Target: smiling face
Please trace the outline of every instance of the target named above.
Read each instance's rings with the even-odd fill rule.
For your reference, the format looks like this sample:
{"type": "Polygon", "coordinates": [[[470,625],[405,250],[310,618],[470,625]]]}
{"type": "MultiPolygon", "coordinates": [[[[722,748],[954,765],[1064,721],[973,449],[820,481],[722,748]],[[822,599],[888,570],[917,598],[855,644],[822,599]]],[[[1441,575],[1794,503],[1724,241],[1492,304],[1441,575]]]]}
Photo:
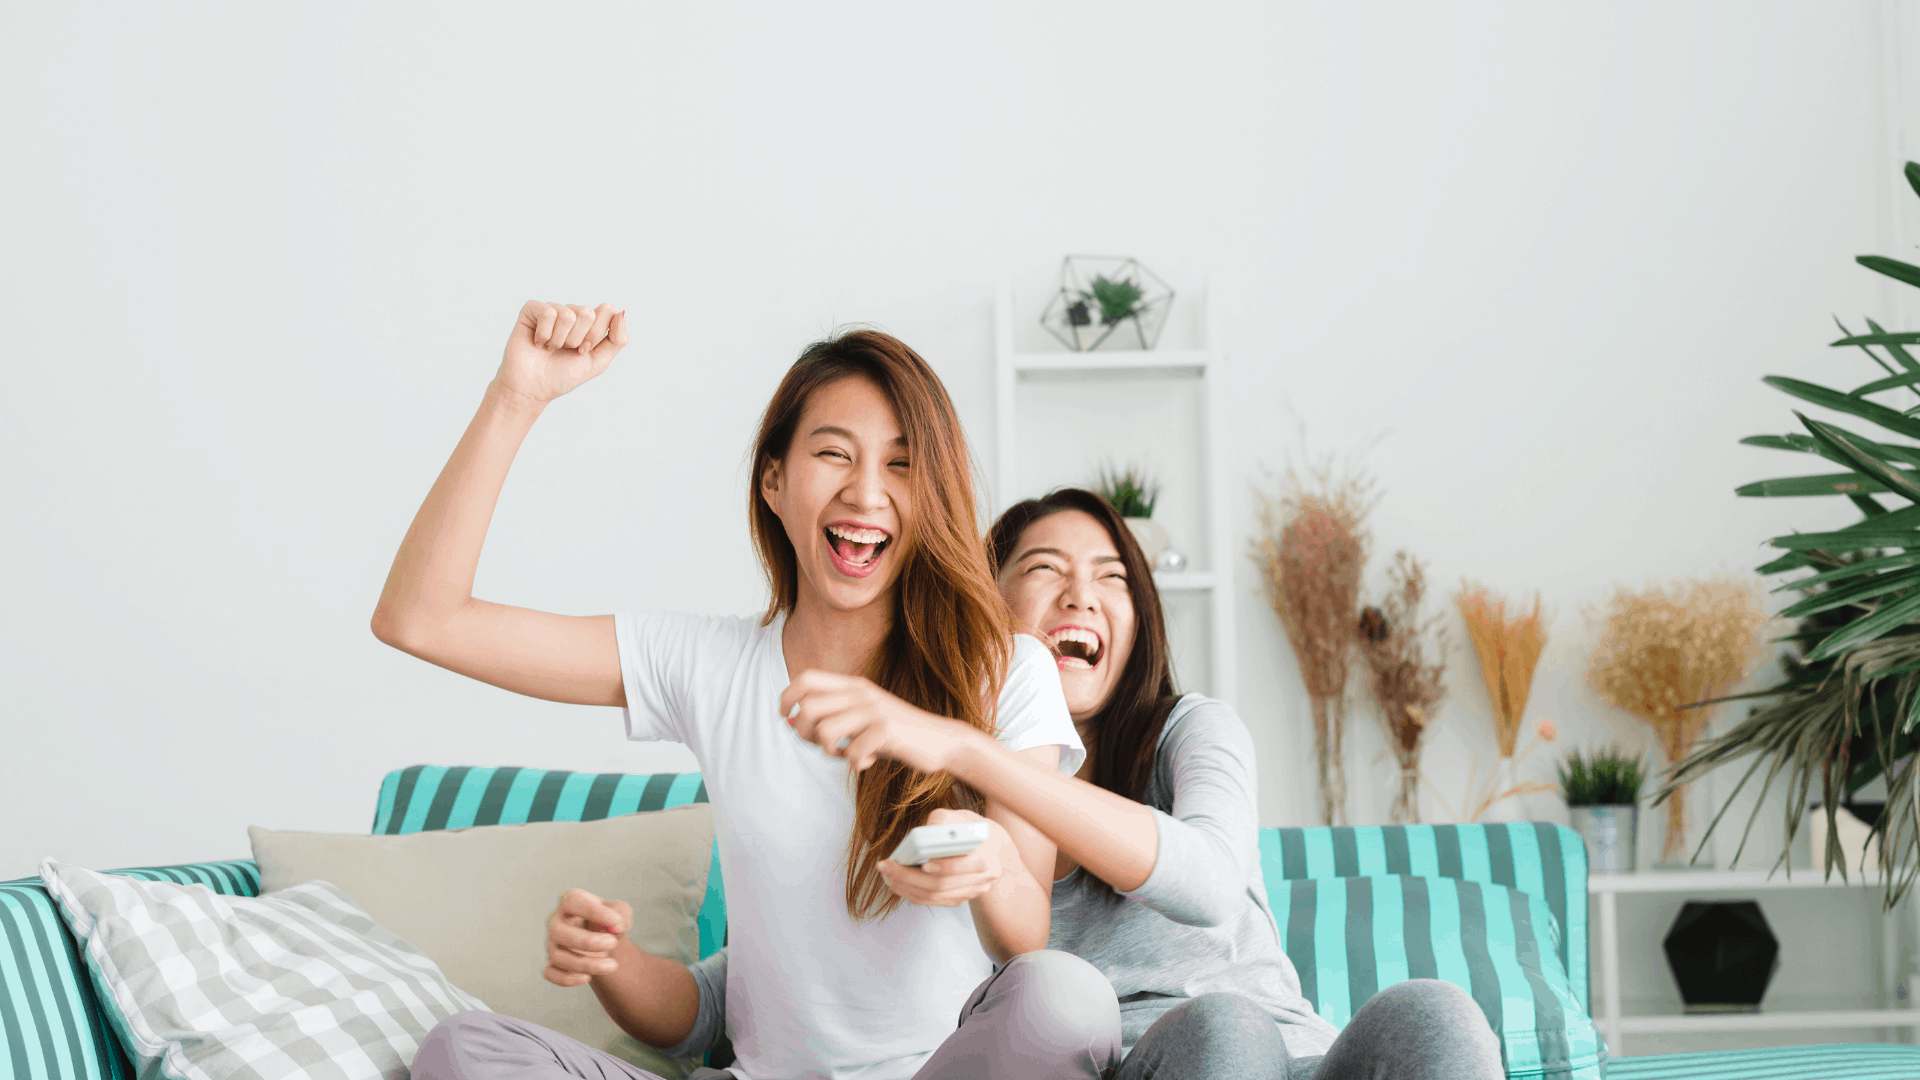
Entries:
{"type": "Polygon", "coordinates": [[[1111,535],[1093,516],[1078,510],[1065,510],[1039,518],[1022,532],[1000,574],[999,585],[1017,620],[1043,634],[1055,650],[1062,685],[1071,714],[1078,721],[1092,716],[1108,701],[1132,651],[1135,634],[1135,612],[1123,562],[1111,535]]]}
{"type": "Polygon", "coordinates": [[[905,439],[893,406],[880,388],[867,378],[849,375],[818,388],[807,401],[783,459],[770,462],[760,480],[760,495],[779,518],[796,554],[801,601],[814,600],[837,612],[861,609],[887,595],[897,577],[900,559],[898,540],[910,519],[909,461],[905,439]]]}

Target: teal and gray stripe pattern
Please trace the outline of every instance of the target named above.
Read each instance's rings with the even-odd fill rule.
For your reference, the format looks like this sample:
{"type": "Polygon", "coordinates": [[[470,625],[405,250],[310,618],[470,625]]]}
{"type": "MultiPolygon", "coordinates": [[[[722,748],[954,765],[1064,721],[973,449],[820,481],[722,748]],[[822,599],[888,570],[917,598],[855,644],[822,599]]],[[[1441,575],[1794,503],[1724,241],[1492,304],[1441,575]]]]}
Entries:
{"type": "MultiPolygon", "coordinates": [[[[372,830],[376,834],[401,834],[484,825],[553,821],[588,821],[709,801],[701,774],[600,774],[512,767],[452,767],[420,765],[390,772],[382,784],[372,830]]],[[[700,955],[710,955],[724,944],[727,923],[717,844],[712,852],[707,891],[698,921],[700,955]]]]}
{"type": "MultiPolygon", "coordinates": [[[[10,1080],[131,1080],[135,1072],[118,1041],[110,1031],[73,940],[40,879],[0,882],[0,1011],[0,1076],[10,1080]]],[[[258,871],[250,860],[122,870],[115,873],[147,880],[205,885],[223,895],[253,896],[258,894],[258,871]]]]}
{"type": "Polygon", "coordinates": [[[1604,1047],[1590,1019],[1575,997],[1553,949],[1558,936],[1544,901],[1504,886],[1444,877],[1374,876],[1268,882],[1270,903],[1287,953],[1297,972],[1303,994],[1326,1020],[1342,1028],[1377,991],[1410,978],[1441,979],[1469,991],[1499,1037],[1508,1076],[1551,1080],[1595,1080],[1603,1074],[1604,1047]]]}
{"type": "Polygon", "coordinates": [[[1607,1080],[1912,1080],[1920,1075],[1920,1046],[1893,1044],[1838,1044],[1620,1058],[1610,1063],[1607,1080]]]}
{"type": "Polygon", "coordinates": [[[1586,849],[1578,834],[1564,827],[1547,823],[1266,829],[1260,835],[1262,866],[1270,894],[1283,881],[1385,875],[1406,875],[1501,885],[1540,899],[1553,917],[1557,957],[1582,1011],[1590,1011],[1586,849]]]}

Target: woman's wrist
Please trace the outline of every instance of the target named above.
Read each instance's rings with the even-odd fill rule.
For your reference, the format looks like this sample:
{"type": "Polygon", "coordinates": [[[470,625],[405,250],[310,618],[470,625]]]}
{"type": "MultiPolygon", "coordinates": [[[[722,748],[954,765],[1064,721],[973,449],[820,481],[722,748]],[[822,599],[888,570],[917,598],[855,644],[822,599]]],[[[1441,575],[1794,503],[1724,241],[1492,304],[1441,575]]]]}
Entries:
{"type": "Polygon", "coordinates": [[[949,721],[958,729],[955,746],[949,757],[948,767],[944,770],[951,776],[979,789],[984,774],[991,766],[994,756],[1002,751],[998,741],[985,733],[956,721],[949,721]]]}
{"type": "Polygon", "coordinates": [[[503,383],[497,377],[489,382],[483,401],[507,415],[530,422],[539,417],[548,403],[503,383]]]}

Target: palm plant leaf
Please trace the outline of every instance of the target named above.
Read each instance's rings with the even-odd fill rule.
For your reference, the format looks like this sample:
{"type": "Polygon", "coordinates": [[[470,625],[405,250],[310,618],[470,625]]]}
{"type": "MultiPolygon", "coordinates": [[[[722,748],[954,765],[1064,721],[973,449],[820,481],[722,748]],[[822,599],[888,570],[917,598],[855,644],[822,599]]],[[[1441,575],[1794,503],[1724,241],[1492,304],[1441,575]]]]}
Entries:
{"type": "MultiPolygon", "coordinates": [[[[1763,574],[1809,571],[1776,588],[1802,594],[1780,614],[1800,620],[1796,632],[1779,639],[1799,651],[1784,658],[1785,676],[1770,687],[1721,699],[1755,702],[1748,714],[1671,768],[1654,802],[1719,767],[1746,762],[1735,795],[1757,783],[1759,800],[1781,788],[1789,847],[1811,797],[1831,807],[1875,777],[1886,777],[1887,804],[1875,826],[1889,907],[1920,877],[1920,708],[1920,444],[1920,404],[1901,410],[1870,398],[1902,390],[1920,397],[1920,361],[1908,347],[1920,345],[1920,332],[1890,331],[1868,318],[1867,333],[1855,333],[1842,322],[1834,347],[1860,349],[1883,373],[1845,393],[1800,379],[1772,376],[1765,383],[1801,401],[1868,422],[1895,440],[1872,439],[1829,422],[1796,413],[1807,433],[1751,436],[1743,444],[1815,455],[1840,467],[1841,472],[1755,481],[1736,490],[1749,497],[1845,496],[1862,516],[1846,528],[1773,537],[1769,544],[1783,553],[1758,569],[1763,574]],[[1889,496],[1909,504],[1892,510],[1880,500],[1889,496]]],[[[1894,280],[1920,288],[1920,266],[1871,254],[1856,262],[1894,280]]],[[[1827,872],[1843,864],[1836,821],[1830,818],[1822,849],[1827,872]]],[[[1920,195],[1920,163],[1907,163],[1903,175],[1920,195]]],[[[1757,801],[1738,848],[1743,853],[1759,811],[1757,801]]],[[[1710,836],[1732,805],[1731,796],[1706,829],[1710,836]]]]}

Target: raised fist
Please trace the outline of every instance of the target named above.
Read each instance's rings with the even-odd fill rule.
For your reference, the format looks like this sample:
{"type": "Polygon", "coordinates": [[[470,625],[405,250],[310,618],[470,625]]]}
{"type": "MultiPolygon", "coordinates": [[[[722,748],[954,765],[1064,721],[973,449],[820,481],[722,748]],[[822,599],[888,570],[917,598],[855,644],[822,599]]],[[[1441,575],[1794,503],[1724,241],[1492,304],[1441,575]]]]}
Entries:
{"type": "Polygon", "coordinates": [[[524,305],[509,337],[495,382],[503,388],[538,403],[549,402],[603,372],[628,341],[625,313],[606,303],[596,308],[529,301],[524,305]]]}

